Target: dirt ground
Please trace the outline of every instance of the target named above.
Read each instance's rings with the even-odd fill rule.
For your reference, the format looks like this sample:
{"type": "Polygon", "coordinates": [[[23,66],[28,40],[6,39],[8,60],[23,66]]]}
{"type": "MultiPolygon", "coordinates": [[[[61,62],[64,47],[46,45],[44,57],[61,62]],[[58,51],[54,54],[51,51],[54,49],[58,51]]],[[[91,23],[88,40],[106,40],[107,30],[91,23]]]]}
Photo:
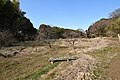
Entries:
{"type": "Polygon", "coordinates": [[[108,67],[108,71],[107,69],[108,74],[111,78],[113,80],[120,80],[120,58],[117,58],[113,59],[108,67]]]}

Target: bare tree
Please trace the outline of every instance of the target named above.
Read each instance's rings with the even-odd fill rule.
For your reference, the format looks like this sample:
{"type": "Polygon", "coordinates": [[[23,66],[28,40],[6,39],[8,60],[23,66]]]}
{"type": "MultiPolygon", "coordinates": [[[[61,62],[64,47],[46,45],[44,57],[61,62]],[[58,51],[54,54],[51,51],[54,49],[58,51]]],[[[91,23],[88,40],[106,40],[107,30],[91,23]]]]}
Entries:
{"type": "Polygon", "coordinates": [[[67,39],[66,42],[68,42],[73,48],[74,50],[75,48],[75,43],[77,40],[78,39],[70,38],[72,39],[67,39]]]}
{"type": "Polygon", "coordinates": [[[110,12],[110,16],[108,17],[112,18],[116,18],[120,17],[120,8],[118,9],[117,9],[111,13],[110,12]]]}
{"type": "Polygon", "coordinates": [[[69,39],[66,39],[66,43],[67,41],[71,46],[72,44],[72,46],[75,50],[75,42],[78,40],[74,38],[76,38],[80,37],[80,33],[79,33],[72,31],[70,32],[65,32],[63,35],[67,38],[69,39]]]}
{"type": "Polygon", "coordinates": [[[52,43],[56,41],[55,40],[57,36],[55,31],[49,26],[47,27],[44,28],[46,29],[40,29],[36,38],[36,43],[39,43],[37,42],[41,43],[45,43],[50,47],[48,48],[52,48],[52,43]]]}

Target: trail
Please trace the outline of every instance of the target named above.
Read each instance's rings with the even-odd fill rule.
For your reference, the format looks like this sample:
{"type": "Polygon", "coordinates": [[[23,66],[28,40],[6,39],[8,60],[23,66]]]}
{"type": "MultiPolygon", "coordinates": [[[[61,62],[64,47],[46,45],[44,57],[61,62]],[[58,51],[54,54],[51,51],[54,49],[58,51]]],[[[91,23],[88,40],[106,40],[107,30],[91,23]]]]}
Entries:
{"type": "Polygon", "coordinates": [[[113,80],[120,80],[120,58],[116,58],[114,59],[113,59],[109,65],[107,70],[108,74],[111,78],[113,80]]]}

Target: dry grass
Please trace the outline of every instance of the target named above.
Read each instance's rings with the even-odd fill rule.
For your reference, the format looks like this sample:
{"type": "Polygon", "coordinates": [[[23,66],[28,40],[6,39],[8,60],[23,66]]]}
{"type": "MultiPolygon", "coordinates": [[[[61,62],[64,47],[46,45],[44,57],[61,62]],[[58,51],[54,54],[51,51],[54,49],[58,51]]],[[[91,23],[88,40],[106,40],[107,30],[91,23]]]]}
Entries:
{"type": "MultiPolygon", "coordinates": [[[[79,56],[81,52],[82,53],[86,53],[90,51],[91,52],[95,50],[104,48],[105,47],[109,44],[113,45],[111,40],[106,39],[102,41],[98,42],[99,40],[99,38],[95,39],[78,39],[78,40],[75,44],[76,49],[74,49],[71,47],[69,43],[68,43],[63,40],[59,42],[59,41],[54,44],[53,43],[53,48],[51,49],[47,46],[41,46],[37,47],[37,51],[36,53],[36,48],[33,46],[26,46],[26,49],[21,52],[15,56],[7,58],[0,58],[0,79],[3,80],[29,80],[34,78],[36,80],[39,78],[39,79],[44,80],[51,79],[51,80],[61,71],[66,69],[69,64],[70,66],[71,62],[68,63],[66,62],[55,65],[50,65],[49,61],[48,63],[49,58],[54,57],[54,58],[66,56],[79,56]],[[49,73],[49,72],[53,70],[53,73],[49,73]],[[30,77],[28,76],[33,76],[35,77],[30,77]],[[38,75],[36,76],[33,75],[38,75]],[[104,46],[103,44],[104,42],[104,46]],[[43,75],[44,73],[44,77],[43,75]],[[57,68],[58,67],[60,68],[57,68]]],[[[9,48],[3,48],[2,51],[11,50],[15,51],[13,50],[19,49],[20,45],[18,46],[17,46],[9,48]]],[[[95,56],[100,56],[99,58],[103,56],[103,55],[100,54],[96,54],[95,56]]],[[[94,56],[95,55],[90,54],[90,55],[94,56]]],[[[106,55],[104,55],[104,56],[108,56],[106,55]]],[[[109,55],[108,57],[110,57],[109,55]]]]}
{"type": "Polygon", "coordinates": [[[61,56],[64,54],[58,54],[61,53],[60,50],[52,50],[46,47],[43,50],[42,47],[40,52],[34,52],[36,51],[30,52],[31,48],[29,47],[27,48],[25,50],[13,57],[8,58],[4,58],[0,59],[0,79],[5,80],[14,80],[21,79],[19,80],[23,79],[28,76],[36,72],[40,69],[50,64],[48,61],[49,58],[54,56],[55,57],[61,56]]]}
{"type": "MultiPolygon", "coordinates": [[[[109,46],[103,49],[99,50],[89,53],[89,55],[91,55],[95,57],[97,62],[95,66],[95,68],[93,72],[93,77],[92,75],[93,80],[115,80],[113,79],[109,78],[112,76],[108,75],[108,72],[110,71],[107,71],[109,66],[109,64],[113,63],[111,61],[120,54],[119,51],[120,53],[120,46],[118,45],[111,46],[113,45],[109,46]]],[[[114,66],[111,70],[115,68],[114,66]]]]}

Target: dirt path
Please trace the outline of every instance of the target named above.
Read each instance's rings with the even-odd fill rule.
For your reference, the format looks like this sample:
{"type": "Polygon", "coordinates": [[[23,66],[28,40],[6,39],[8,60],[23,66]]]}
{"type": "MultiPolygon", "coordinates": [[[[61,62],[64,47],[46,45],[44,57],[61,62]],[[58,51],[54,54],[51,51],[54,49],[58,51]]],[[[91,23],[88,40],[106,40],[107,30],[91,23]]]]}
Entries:
{"type": "Polygon", "coordinates": [[[108,71],[107,69],[108,72],[109,77],[110,76],[112,80],[120,80],[120,58],[116,58],[114,59],[113,59],[108,67],[108,71]]]}

